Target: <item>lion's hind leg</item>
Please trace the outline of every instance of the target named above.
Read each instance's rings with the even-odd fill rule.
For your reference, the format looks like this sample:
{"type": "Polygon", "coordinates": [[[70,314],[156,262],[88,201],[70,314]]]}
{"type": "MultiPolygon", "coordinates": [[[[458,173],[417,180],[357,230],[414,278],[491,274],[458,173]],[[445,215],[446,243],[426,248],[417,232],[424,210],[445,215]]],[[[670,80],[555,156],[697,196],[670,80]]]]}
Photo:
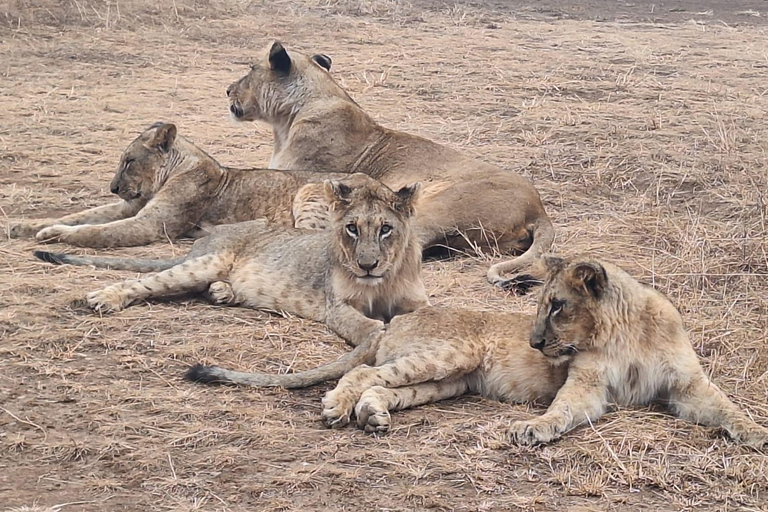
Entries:
{"type": "MultiPolygon", "coordinates": [[[[399,388],[434,381],[459,377],[473,371],[481,364],[483,355],[480,351],[467,350],[447,344],[442,351],[434,350],[423,350],[393,360],[380,366],[374,367],[362,364],[348,373],[341,379],[335,389],[328,392],[323,399],[323,420],[326,426],[337,428],[348,424],[355,405],[366,390],[375,386],[381,386],[387,388],[399,388]]],[[[425,348],[432,349],[432,345],[428,344],[425,348]]]]}
{"type": "Polygon", "coordinates": [[[369,433],[389,431],[391,420],[389,411],[395,411],[443,400],[464,394],[469,387],[465,377],[458,378],[419,384],[397,388],[386,388],[382,386],[374,386],[363,392],[355,408],[355,412],[358,427],[369,433]]]}
{"type": "Polygon", "coordinates": [[[669,401],[670,407],[679,417],[698,424],[722,428],[736,441],[760,448],[768,445],[768,429],[757,424],[742,411],[713,383],[701,372],[685,385],[673,388],[670,392],[669,401]]]}
{"type": "Polygon", "coordinates": [[[211,282],[221,280],[227,273],[229,266],[222,256],[213,254],[191,259],[162,272],[142,279],[125,281],[88,294],[87,299],[88,304],[95,312],[104,313],[118,311],[137,301],[148,298],[155,298],[206,290],[211,282]]]}

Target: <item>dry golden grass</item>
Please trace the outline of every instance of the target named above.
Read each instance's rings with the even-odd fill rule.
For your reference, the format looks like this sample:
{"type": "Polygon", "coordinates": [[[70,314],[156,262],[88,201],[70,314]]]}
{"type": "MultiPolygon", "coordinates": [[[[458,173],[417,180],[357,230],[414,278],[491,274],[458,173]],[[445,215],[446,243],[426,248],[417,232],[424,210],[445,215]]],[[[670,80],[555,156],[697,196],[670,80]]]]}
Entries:
{"type": "MultiPolygon", "coordinates": [[[[716,382],[761,423],[768,426],[768,279],[767,204],[768,35],[763,25],[734,26],[712,19],[671,25],[531,19],[475,7],[414,5],[392,0],[282,0],[265,2],[18,0],[1,7],[0,215],[9,220],[75,211],[108,201],[107,185],[122,149],[142,128],[159,119],[177,122],[182,132],[228,165],[258,165],[269,161],[271,131],[227,122],[225,87],[247,70],[243,64],[275,37],[302,51],[322,51],[334,57],[334,75],[367,110],[388,126],[425,135],[531,177],[538,186],[558,231],[557,249],[567,255],[588,251],[617,262],[669,295],[683,313],[697,351],[716,382]]],[[[678,421],[658,410],[620,410],[546,448],[520,448],[503,442],[507,423],[540,410],[468,397],[396,414],[394,431],[379,439],[351,429],[328,432],[319,423],[319,400],[328,385],[297,392],[193,386],[179,379],[188,364],[202,360],[238,368],[283,371],[306,369],[339,356],[347,348],[322,326],[241,309],[211,307],[199,301],[144,304],[102,319],[71,304],[87,291],[126,277],[125,273],[46,265],[31,259],[34,242],[3,239],[0,255],[0,504],[13,510],[622,510],[768,510],[768,456],[737,446],[708,429],[678,421]]],[[[426,263],[425,278],[434,303],[532,312],[536,298],[505,296],[482,280],[488,261],[461,259],[426,263]]],[[[188,250],[188,242],[118,251],[136,255],[170,255],[188,250]]]]}

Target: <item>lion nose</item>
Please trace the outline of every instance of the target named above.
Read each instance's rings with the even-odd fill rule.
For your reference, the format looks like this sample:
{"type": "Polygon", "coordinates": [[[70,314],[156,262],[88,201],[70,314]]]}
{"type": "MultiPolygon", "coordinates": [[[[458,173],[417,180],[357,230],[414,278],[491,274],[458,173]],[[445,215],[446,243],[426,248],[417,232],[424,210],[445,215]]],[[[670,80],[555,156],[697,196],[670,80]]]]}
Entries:
{"type": "Polygon", "coordinates": [[[545,344],[545,340],[542,338],[539,339],[533,338],[530,339],[530,344],[531,348],[538,350],[540,350],[544,348],[545,344]]]}
{"type": "Polygon", "coordinates": [[[375,261],[358,261],[358,264],[361,269],[366,271],[369,272],[376,268],[377,267],[379,262],[378,260],[373,260],[375,261]]]}
{"type": "Polygon", "coordinates": [[[112,185],[110,188],[111,193],[116,194],[120,193],[119,192],[119,185],[112,185]]]}

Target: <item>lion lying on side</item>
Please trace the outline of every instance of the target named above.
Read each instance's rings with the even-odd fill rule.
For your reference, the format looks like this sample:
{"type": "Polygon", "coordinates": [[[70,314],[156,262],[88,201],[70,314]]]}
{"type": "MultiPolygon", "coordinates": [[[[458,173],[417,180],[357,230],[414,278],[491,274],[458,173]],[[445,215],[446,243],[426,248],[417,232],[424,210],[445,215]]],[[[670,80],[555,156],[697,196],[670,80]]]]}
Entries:
{"type": "Polygon", "coordinates": [[[661,293],[638,282],[616,266],[587,259],[569,261],[545,255],[548,276],[535,318],[522,314],[441,309],[429,306],[393,320],[385,332],[377,333],[335,363],[302,373],[285,375],[250,374],[201,365],[192,367],[186,377],[191,380],[261,386],[303,387],[341,376],[341,381],[323,398],[323,422],[330,427],[343,427],[355,413],[358,426],[369,432],[382,432],[390,429],[390,412],[470,393],[507,401],[552,401],[545,415],[512,423],[509,433],[511,441],[523,444],[549,443],[582,423],[596,421],[612,402],[621,405],[642,405],[662,400],[675,415],[690,421],[724,429],[737,441],[758,447],[768,444],[768,430],[752,421],[706,376],[691,345],[677,310],[661,293]]]}
{"type": "Polygon", "coordinates": [[[469,157],[453,149],[420,137],[382,127],[363,110],[329,75],[331,60],[325,55],[306,56],[296,52],[289,53],[276,41],[265,56],[252,66],[250,72],[227,89],[231,113],[236,120],[267,122],[273,127],[274,147],[269,167],[296,170],[314,170],[333,169],[350,173],[365,173],[393,188],[419,180],[424,187],[418,213],[420,242],[423,247],[444,246],[462,252],[477,248],[492,252],[498,248],[503,253],[525,253],[518,258],[491,266],[487,277],[494,284],[505,285],[501,274],[518,269],[532,262],[552,246],[554,231],[537,192],[530,181],[515,173],[469,157]]]}
{"type": "Polygon", "coordinates": [[[33,236],[40,241],[57,241],[84,247],[112,247],[144,245],[155,241],[204,234],[215,225],[239,222],[263,217],[280,225],[311,229],[324,229],[328,224],[328,206],[323,193],[322,182],[327,179],[343,179],[348,183],[370,181],[370,177],[360,174],[351,176],[347,173],[327,173],[257,169],[238,169],[225,167],[179,134],[174,124],[154,123],[126,148],[109,189],[123,200],[60,218],[15,225],[10,230],[11,238],[33,236]]]}
{"type": "Polygon", "coordinates": [[[211,235],[196,241],[187,257],[176,261],[86,257],[37,252],[36,257],[54,263],[68,263],[139,271],[164,270],[158,274],[141,279],[122,282],[88,294],[87,303],[97,312],[118,311],[139,300],[207,290],[213,302],[284,312],[325,323],[350,344],[356,345],[394,316],[412,311],[429,303],[420,276],[421,251],[413,235],[410,221],[419,185],[406,186],[395,192],[375,181],[353,188],[339,182],[327,181],[325,187],[332,214],[331,228],[325,231],[309,232],[279,227],[262,220],[219,226],[213,229],[211,235]]]}

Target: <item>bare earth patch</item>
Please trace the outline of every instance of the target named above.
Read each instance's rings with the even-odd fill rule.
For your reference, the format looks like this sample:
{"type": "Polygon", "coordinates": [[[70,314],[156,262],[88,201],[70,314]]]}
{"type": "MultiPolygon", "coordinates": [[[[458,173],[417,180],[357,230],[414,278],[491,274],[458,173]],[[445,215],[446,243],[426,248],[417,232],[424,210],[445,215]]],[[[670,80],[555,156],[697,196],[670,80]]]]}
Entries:
{"type": "MultiPolygon", "coordinates": [[[[520,4],[321,0],[246,2],[179,0],[174,3],[14,0],[0,7],[0,211],[4,231],[9,221],[75,211],[109,201],[107,186],[123,147],[153,121],[166,120],[227,165],[263,165],[269,161],[272,134],[263,126],[235,125],[227,120],[225,89],[273,37],[293,48],[332,55],[334,75],[366,109],[385,125],[431,137],[532,178],[541,192],[558,233],[557,250],[569,255],[589,251],[618,263],[669,295],[682,312],[697,350],[713,379],[759,422],[768,426],[768,238],[768,123],[768,36],[757,1],[740,10],[666,11],[669,19],[605,11],[582,12],[564,3],[558,16],[520,4]]],[[[241,369],[280,372],[302,370],[335,358],[348,349],[324,327],[297,318],[282,318],[244,309],[213,307],[193,298],[177,303],[149,303],[100,319],[77,304],[86,292],[130,276],[124,272],[49,266],[30,257],[37,244],[2,237],[0,254],[0,504],[12,510],[583,510],[767,510],[768,456],[736,445],[713,431],[678,421],[658,410],[620,410],[544,449],[507,446],[504,435],[509,422],[543,410],[468,397],[395,414],[393,432],[379,439],[351,429],[328,431],[319,423],[320,398],[329,385],[296,392],[191,385],[180,378],[187,365],[200,361],[241,369]]],[[[534,312],[535,297],[509,297],[483,281],[491,257],[426,263],[425,278],[433,303],[534,312]]],[[[110,252],[140,256],[170,256],[188,250],[188,241],[110,252]]]]}

